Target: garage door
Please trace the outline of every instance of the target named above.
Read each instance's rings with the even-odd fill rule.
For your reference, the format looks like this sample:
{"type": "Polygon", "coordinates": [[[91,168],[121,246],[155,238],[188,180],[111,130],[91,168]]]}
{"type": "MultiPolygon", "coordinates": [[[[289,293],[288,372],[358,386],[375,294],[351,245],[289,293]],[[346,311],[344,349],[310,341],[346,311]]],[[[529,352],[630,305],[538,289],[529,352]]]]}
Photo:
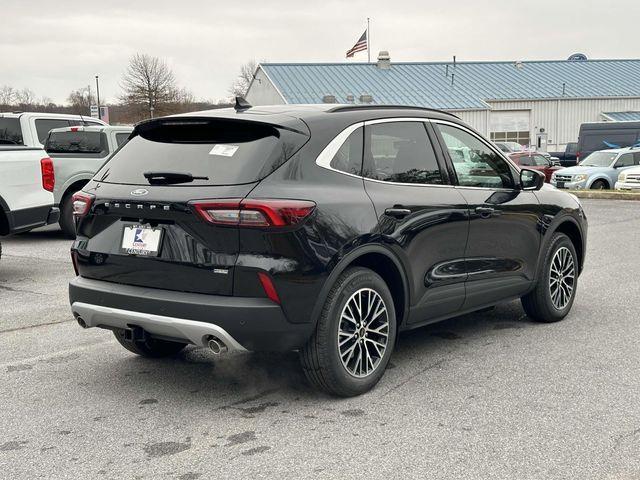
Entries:
{"type": "Polygon", "coordinates": [[[530,111],[526,110],[521,110],[517,111],[492,111],[490,114],[490,134],[491,140],[498,142],[516,142],[526,146],[531,143],[530,134],[530,111]]]}

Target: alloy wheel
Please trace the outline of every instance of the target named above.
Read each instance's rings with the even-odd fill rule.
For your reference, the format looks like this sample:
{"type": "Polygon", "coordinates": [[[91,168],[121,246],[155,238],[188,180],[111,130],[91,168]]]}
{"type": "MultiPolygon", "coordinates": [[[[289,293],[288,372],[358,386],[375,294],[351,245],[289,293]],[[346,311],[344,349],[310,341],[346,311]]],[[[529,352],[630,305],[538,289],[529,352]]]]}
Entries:
{"type": "Polygon", "coordinates": [[[362,288],[352,294],[342,310],[338,324],[338,350],[342,364],[350,375],[360,378],[367,377],[377,369],[384,356],[387,347],[389,332],[389,320],[386,305],[383,299],[375,290],[368,288],[362,288]]]}
{"type": "Polygon", "coordinates": [[[561,247],[555,253],[550,266],[549,285],[549,291],[553,306],[558,310],[563,310],[569,303],[573,295],[575,280],[575,265],[572,253],[567,247],[561,247]]]}

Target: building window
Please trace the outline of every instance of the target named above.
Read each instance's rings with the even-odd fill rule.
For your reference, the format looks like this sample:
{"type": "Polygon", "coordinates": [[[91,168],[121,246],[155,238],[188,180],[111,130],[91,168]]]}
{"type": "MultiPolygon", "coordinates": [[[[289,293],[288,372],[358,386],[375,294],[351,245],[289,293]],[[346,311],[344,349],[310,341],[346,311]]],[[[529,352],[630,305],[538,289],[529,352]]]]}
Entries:
{"type": "Polygon", "coordinates": [[[512,132],[490,132],[490,139],[495,142],[516,142],[524,146],[528,146],[531,144],[530,133],[529,131],[516,131],[512,132]]]}

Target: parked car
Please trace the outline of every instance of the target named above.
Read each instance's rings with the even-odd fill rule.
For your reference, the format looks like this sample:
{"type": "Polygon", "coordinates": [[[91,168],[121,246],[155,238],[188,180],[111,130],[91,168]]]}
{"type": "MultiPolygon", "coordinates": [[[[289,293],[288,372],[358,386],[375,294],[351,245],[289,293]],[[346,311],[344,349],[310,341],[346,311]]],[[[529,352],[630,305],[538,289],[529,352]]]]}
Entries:
{"type": "Polygon", "coordinates": [[[58,114],[35,112],[15,112],[11,113],[0,113],[0,145],[19,145],[42,148],[51,129],[64,127],[75,126],[107,125],[103,121],[90,117],[80,115],[58,114]]]}
{"type": "Polygon", "coordinates": [[[627,169],[640,164],[640,148],[623,148],[598,151],[591,154],[577,166],[565,168],[552,174],[551,184],[558,188],[577,189],[611,189],[618,180],[619,174],[627,169]]]}
{"type": "Polygon", "coordinates": [[[622,122],[603,122],[583,123],[580,127],[577,150],[577,157],[578,161],[586,159],[593,152],[607,149],[622,148],[636,145],[640,140],[640,122],[636,121],[624,121],[622,122]]]}
{"type": "Polygon", "coordinates": [[[61,213],[59,224],[65,234],[71,238],[75,238],[75,226],[73,216],[72,195],[81,189],[92,178],[95,173],[108,159],[127,139],[134,127],[122,126],[88,126],[86,127],[69,127],[51,130],[45,143],[45,150],[52,159],[57,180],[54,192],[54,201],[60,207],[61,213]]]}
{"type": "Polygon", "coordinates": [[[626,191],[640,190],[640,167],[634,167],[625,170],[618,175],[618,180],[615,185],[615,190],[628,190],[626,191]]]}
{"type": "Polygon", "coordinates": [[[495,145],[503,152],[507,154],[512,153],[524,151],[525,147],[520,144],[516,142],[494,142],[495,145]]]}
{"type": "Polygon", "coordinates": [[[568,167],[571,166],[575,166],[578,162],[577,158],[578,148],[578,142],[570,142],[567,143],[564,151],[558,152],[550,152],[550,156],[557,158],[562,166],[568,167]]]}
{"type": "Polygon", "coordinates": [[[52,161],[41,148],[31,147],[0,145],[0,236],[23,232],[58,221],[59,213],[58,207],[54,206],[53,193],[55,178],[52,161]]]}
{"type": "Polygon", "coordinates": [[[137,125],[129,140],[74,198],[74,211],[78,219],[78,236],[71,249],[77,277],[70,282],[69,294],[72,312],[80,326],[110,329],[124,348],[140,356],[159,357],[177,354],[188,344],[209,347],[216,355],[226,351],[299,350],[306,377],[319,388],[344,397],[370,390],[384,373],[399,332],[518,298],[532,320],[555,322],[569,314],[583,268],[587,222],[578,198],[545,185],[541,172],[518,168],[492,144],[453,115],[428,109],[366,105],[265,106],[252,108],[238,101],[238,107],[155,119],[137,125]],[[467,150],[472,162],[484,165],[476,171],[459,167],[451,152],[467,150]]]}
{"type": "Polygon", "coordinates": [[[513,153],[509,154],[509,158],[518,166],[540,171],[545,175],[545,182],[550,183],[552,174],[556,171],[562,169],[562,167],[555,165],[549,158],[539,153],[524,152],[520,153],[513,153]]]}

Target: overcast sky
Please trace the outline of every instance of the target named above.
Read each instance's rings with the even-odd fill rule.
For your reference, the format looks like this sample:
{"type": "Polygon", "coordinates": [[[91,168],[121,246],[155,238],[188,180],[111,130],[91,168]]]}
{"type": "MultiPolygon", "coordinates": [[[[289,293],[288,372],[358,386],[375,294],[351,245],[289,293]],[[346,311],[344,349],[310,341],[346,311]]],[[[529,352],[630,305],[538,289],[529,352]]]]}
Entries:
{"type": "MultiPolygon", "coordinates": [[[[216,100],[228,96],[227,91],[241,64],[251,59],[279,62],[345,62],[345,51],[353,45],[366,26],[366,16],[371,18],[371,52],[374,60],[379,50],[389,50],[392,61],[447,61],[455,54],[459,60],[506,60],[565,59],[574,52],[583,52],[590,58],[640,58],[638,27],[640,4],[637,0],[610,0],[606,2],[588,2],[584,0],[500,0],[496,1],[462,0],[352,0],[348,1],[200,0],[108,0],[103,2],[24,0],[0,0],[0,85],[32,89],[38,97],[45,96],[62,103],[70,91],[94,83],[94,75],[100,74],[101,97],[113,102],[119,95],[119,80],[130,56],[138,52],[162,57],[173,69],[180,85],[189,89],[199,98],[216,100]]],[[[355,61],[367,61],[365,52],[356,54],[355,61]]]]}

